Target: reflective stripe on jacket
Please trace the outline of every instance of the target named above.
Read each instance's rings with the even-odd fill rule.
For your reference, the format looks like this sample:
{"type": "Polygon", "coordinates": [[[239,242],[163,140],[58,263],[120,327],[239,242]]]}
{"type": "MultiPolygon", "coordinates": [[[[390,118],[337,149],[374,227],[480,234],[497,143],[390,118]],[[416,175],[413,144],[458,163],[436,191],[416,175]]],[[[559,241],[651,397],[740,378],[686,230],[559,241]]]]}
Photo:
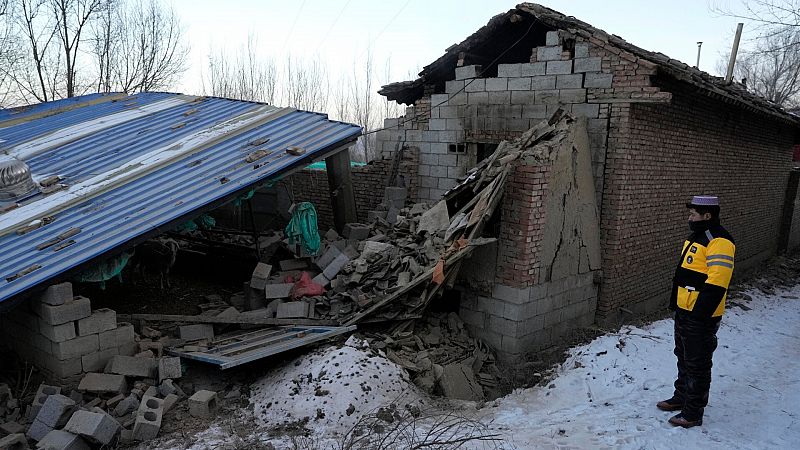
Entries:
{"type": "Polygon", "coordinates": [[[681,260],[675,274],[670,307],[692,312],[693,316],[700,318],[721,317],[724,313],[728,287],[732,276],[734,265],[735,245],[731,236],[724,228],[718,225],[713,225],[707,230],[692,233],[684,243],[681,260]]]}

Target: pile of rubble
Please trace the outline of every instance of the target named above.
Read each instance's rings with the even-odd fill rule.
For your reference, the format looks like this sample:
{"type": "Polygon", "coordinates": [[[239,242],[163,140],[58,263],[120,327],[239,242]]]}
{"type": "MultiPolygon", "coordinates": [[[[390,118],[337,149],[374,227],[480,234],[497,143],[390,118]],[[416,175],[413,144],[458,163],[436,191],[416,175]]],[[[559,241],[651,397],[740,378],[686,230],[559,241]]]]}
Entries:
{"type": "Polygon", "coordinates": [[[164,414],[183,401],[187,401],[189,413],[195,417],[210,419],[216,415],[218,400],[215,392],[202,390],[189,397],[175,380],[181,376],[180,358],[167,357],[159,358],[114,356],[108,363],[104,371],[85,375],[76,389],[67,392],[62,386],[41,384],[27,406],[19,399],[14,398],[8,385],[0,384],[0,416],[3,420],[0,433],[8,435],[0,439],[0,448],[26,449],[29,441],[37,442],[37,449],[85,449],[98,446],[103,447],[154,439],[158,435],[164,414]]]}
{"type": "Polygon", "coordinates": [[[493,353],[484,343],[471,337],[457,314],[451,313],[428,313],[424,319],[410,323],[406,327],[400,328],[388,333],[366,333],[370,347],[384,352],[390,360],[407,370],[412,376],[412,381],[420,388],[428,393],[441,395],[451,398],[466,400],[481,400],[498,396],[497,383],[498,371],[493,353]]]}
{"type": "Polygon", "coordinates": [[[236,324],[243,328],[273,325],[351,326],[378,323],[388,331],[372,337],[374,344],[385,347],[390,358],[413,373],[418,385],[427,390],[461,398],[483,398],[484,389],[491,391],[496,383],[493,357],[484,345],[469,337],[455,314],[441,317],[426,314],[427,306],[455,281],[461,262],[476,247],[495,240],[483,236],[484,226],[494,214],[502,196],[514,159],[542,161],[549,158],[556,142],[565,135],[572,118],[559,110],[549,121],[544,121],[515,140],[503,142],[492,156],[470,171],[462,182],[446,194],[445,199],[432,206],[422,203],[407,205],[407,191],[399,187],[387,187],[382,204],[370,214],[371,224],[351,223],[345,225],[341,235],[332,229],[324,234],[317,256],[306,255],[301,245],[289,245],[280,232],[259,238],[260,261],[241,292],[233,295],[226,303],[219,298],[202,305],[203,313],[197,316],[130,315],[125,320],[141,319],[193,323],[181,328],[196,330],[203,339],[170,352],[206,351],[217,342],[214,327],[236,324]],[[272,256],[290,252],[296,257],[287,260],[272,256]],[[456,392],[449,387],[455,384],[464,387],[456,392]]]}

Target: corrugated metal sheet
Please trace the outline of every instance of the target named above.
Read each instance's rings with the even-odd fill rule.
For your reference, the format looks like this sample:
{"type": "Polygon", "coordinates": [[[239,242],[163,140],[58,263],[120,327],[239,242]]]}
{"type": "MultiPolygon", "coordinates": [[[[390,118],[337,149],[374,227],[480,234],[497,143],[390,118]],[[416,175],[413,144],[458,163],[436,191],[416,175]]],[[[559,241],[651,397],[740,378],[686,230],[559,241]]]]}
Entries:
{"type": "Polygon", "coordinates": [[[13,155],[22,155],[37,180],[56,174],[68,188],[59,192],[37,196],[22,202],[18,208],[0,214],[0,301],[14,297],[42,283],[62,278],[88,263],[118,252],[122,247],[219,205],[258,185],[322,158],[356,138],[362,132],[359,126],[328,120],[325,115],[226,99],[182,96],[177,94],[147,93],[131,96],[91,96],[35,106],[22,110],[0,111],[0,151],[13,155]],[[75,242],[63,248],[55,245],[39,251],[38,246],[75,227],[81,232],[67,239],[75,242]],[[31,222],[43,218],[48,224],[20,236],[16,231],[31,222]],[[289,155],[284,150],[290,146],[302,147],[307,152],[300,156],[289,155]],[[247,163],[246,158],[259,149],[269,154],[257,160],[247,163]],[[33,267],[37,269],[15,279],[14,275],[33,267]]]}

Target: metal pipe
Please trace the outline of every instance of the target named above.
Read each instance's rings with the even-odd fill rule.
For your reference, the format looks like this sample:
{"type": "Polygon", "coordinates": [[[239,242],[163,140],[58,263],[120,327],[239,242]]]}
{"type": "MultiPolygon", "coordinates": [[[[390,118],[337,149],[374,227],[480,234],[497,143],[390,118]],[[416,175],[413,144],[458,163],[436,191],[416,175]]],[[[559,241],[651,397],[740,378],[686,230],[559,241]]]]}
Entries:
{"type": "Polygon", "coordinates": [[[727,72],[725,79],[727,83],[731,83],[736,58],[743,27],[743,23],[739,23],[737,26],[737,29],[729,61],[727,72]]]}
{"type": "Polygon", "coordinates": [[[695,67],[699,69],[700,58],[701,52],[701,48],[703,43],[702,41],[698,41],[697,43],[698,47],[697,52],[697,58],[696,65],[695,67]]]}

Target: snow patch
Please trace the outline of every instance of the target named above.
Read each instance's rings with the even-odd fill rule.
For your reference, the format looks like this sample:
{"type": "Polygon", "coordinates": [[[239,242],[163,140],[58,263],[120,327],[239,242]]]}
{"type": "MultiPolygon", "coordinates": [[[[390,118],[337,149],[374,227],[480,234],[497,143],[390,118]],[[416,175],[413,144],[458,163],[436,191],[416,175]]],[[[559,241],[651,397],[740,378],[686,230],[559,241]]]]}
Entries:
{"type": "Polygon", "coordinates": [[[272,427],[305,421],[314,434],[330,437],[345,435],[363,414],[373,412],[382,406],[395,402],[402,406],[409,404],[419,405],[426,404],[423,396],[411,382],[406,371],[380,354],[370,350],[365,341],[351,337],[343,347],[330,347],[304,356],[253,385],[251,399],[255,416],[263,425],[272,427]]]}

